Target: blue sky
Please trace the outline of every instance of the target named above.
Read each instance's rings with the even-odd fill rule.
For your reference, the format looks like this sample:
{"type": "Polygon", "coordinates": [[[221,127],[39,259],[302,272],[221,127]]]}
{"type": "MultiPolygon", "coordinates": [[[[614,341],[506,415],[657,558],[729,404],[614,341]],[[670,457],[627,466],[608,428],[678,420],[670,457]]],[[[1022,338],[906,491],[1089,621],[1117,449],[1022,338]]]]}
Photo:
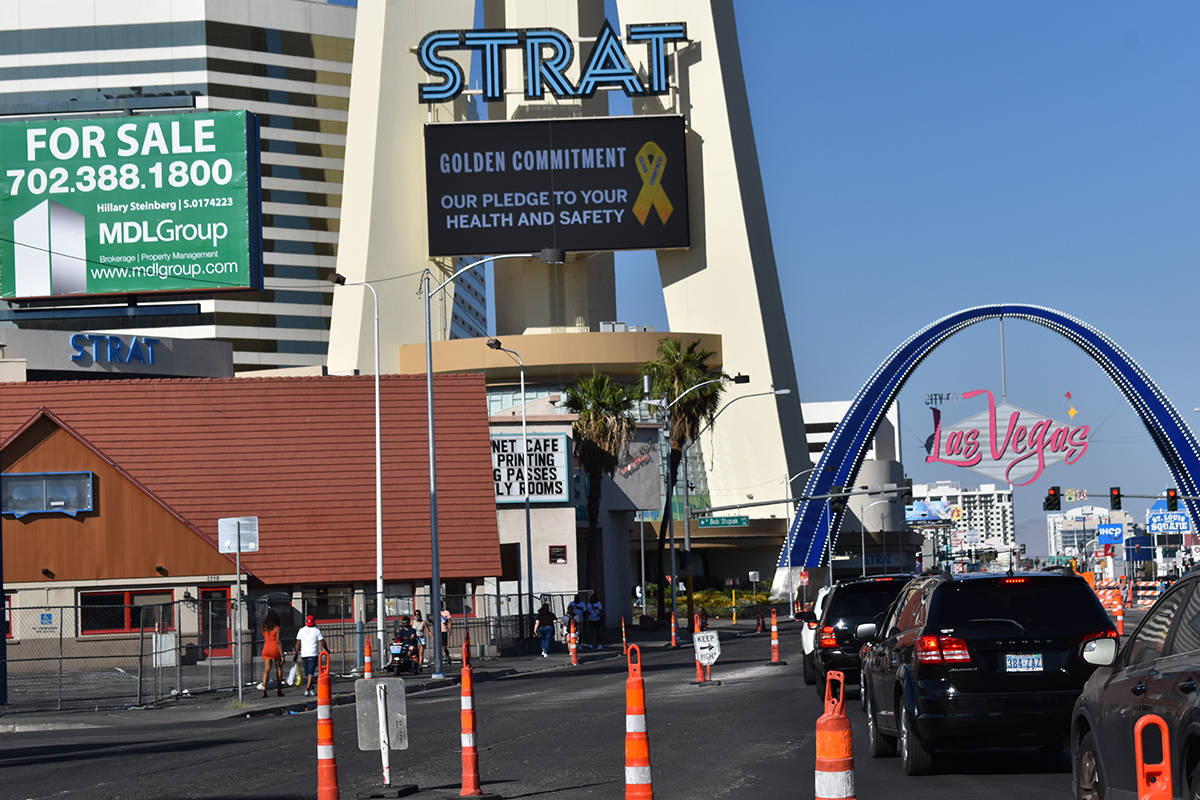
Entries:
{"type": "MultiPolygon", "coordinates": [[[[1197,297],[1191,279],[1200,261],[1200,159],[1200,51],[1193,45],[1200,5],[1181,2],[1135,7],[1121,4],[756,2],[735,4],[754,128],[801,396],[805,400],[848,399],[899,341],[939,316],[967,306],[1010,300],[1043,304],[1079,317],[1109,334],[1159,383],[1188,420],[1200,421],[1200,377],[1189,356],[1197,297]]],[[[1016,515],[1033,551],[1045,551],[1041,497],[1051,483],[1105,494],[1112,484],[1134,494],[1160,491],[1171,483],[1162,459],[1123,398],[1090,359],[1051,332],[1013,319],[1006,324],[1009,401],[1065,420],[1067,391],[1092,433],[1090,449],[1078,465],[1050,467],[1033,486],[1016,491],[1016,515]]],[[[925,394],[1000,388],[1000,325],[985,323],[956,336],[934,353],[911,378],[900,398],[905,466],[914,480],[954,479],[971,486],[985,479],[970,472],[924,462],[923,441],[932,429],[925,394]]],[[[637,289],[658,276],[652,261],[640,254],[621,257],[618,274],[619,318],[667,328],[661,297],[637,289]]],[[[948,406],[945,419],[954,422],[983,408],[976,400],[948,406]]],[[[1148,500],[1125,503],[1139,519],[1148,500]]]]}

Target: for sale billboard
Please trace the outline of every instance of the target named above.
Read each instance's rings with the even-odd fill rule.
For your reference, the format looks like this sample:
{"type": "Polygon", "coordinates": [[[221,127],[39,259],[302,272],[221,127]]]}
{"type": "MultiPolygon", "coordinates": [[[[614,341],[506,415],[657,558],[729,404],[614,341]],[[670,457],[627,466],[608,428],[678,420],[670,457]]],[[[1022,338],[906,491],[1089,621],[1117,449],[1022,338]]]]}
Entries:
{"type": "Polygon", "coordinates": [[[0,298],[27,299],[88,295],[199,292],[261,288],[261,199],[257,119],[244,111],[26,121],[0,124],[0,158],[4,159],[0,198],[0,298]]]}
{"type": "Polygon", "coordinates": [[[428,235],[430,256],[458,256],[537,252],[545,248],[578,251],[685,248],[690,245],[684,124],[680,116],[636,116],[628,117],[430,124],[425,129],[428,235]]]}

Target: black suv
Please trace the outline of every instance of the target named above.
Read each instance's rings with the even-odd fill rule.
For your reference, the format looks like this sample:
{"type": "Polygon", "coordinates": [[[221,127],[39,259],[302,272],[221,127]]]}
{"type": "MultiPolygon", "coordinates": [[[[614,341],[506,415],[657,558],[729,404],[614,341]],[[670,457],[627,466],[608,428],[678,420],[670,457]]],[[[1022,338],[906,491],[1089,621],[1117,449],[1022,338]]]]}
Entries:
{"type": "Polygon", "coordinates": [[[864,625],[857,630],[861,637],[873,637],[865,671],[869,681],[864,687],[871,756],[891,755],[898,739],[904,772],[911,775],[930,770],[937,751],[1037,746],[1059,750],[1068,742],[1072,706],[1095,667],[1082,659],[1083,646],[1089,641],[1117,637],[1115,628],[1088,584],[1079,576],[1045,573],[947,575],[941,572],[912,581],[891,608],[882,626],[864,625]]]}
{"type": "Polygon", "coordinates": [[[1084,657],[1098,665],[1075,705],[1071,731],[1075,797],[1096,800],[1112,797],[1136,797],[1139,790],[1134,761],[1136,723],[1148,714],[1158,715],[1165,724],[1170,748],[1164,760],[1160,737],[1143,731],[1146,763],[1169,762],[1173,797],[1200,797],[1200,571],[1192,571],[1161,596],[1119,651],[1112,645],[1091,647],[1084,657]]]}
{"type": "Polygon", "coordinates": [[[815,634],[816,639],[813,654],[817,693],[822,699],[825,694],[827,673],[832,670],[842,671],[848,684],[858,683],[861,664],[860,649],[862,642],[855,631],[861,623],[881,622],[886,610],[907,583],[914,577],[910,574],[890,574],[866,577],[836,584],[827,600],[815,634]]]}

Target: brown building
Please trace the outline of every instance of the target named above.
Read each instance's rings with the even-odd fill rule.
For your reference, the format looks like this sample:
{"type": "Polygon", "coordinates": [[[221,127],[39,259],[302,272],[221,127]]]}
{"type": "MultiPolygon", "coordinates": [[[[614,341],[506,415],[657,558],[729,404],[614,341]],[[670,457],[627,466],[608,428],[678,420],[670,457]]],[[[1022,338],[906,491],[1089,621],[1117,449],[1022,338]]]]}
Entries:
{"type": "MultiPolygon", "coordinates": [[[[374,617],[375,536],[374,399],[372,377],[353,377],[150,380],[6,384],[0,395],[0,428],[4,477],[3,559],[6,599],[12,608],[81,606],[76,619],[61,622],[78,637],[129,631],[131,614],[91,613],[88,608],[228,596],[235,580],[234,556],[218,552],[218,518],[258,517],[259,550],[241,555],[249,596],[286,595],[324,616],[336,604],[360,619],[374,617]]],[[[436,377],[441,575],[449,594],[470,594],[481,578],[499,574],[500,563],[483,377],[477,373],[436,377]]],[[[384,573],[388,597],[420,596],[427,591],[430,573],[429,498],[424,377],[381,376],[384,573]]]]}

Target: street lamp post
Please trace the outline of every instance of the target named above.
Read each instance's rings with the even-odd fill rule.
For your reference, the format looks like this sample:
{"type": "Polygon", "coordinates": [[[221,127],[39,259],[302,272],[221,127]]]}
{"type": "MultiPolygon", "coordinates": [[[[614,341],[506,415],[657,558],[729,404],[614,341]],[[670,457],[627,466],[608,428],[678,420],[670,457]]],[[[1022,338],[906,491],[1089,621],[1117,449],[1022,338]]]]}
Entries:
{"type": "MultiPolygon", "coordinates": [[[[661,401],[650,401],[660,406],[663,416],[661,427],[661,439],[668,444],[669,453],[670,411],[684,396],[701,387],[730,380],[737,384],[749,383],[750,377],[739,373],[732,378],[724,377],[703,381],[690,387],[668,403],[665,394],[661,401]]],[[[671,477],[669,467],[665,476],[666,485],[668,534],[671,552],[671,574],[672,618],[677,621],[677,577],[676,550],[673,523],[673,494],[670,482],[671,477]]],[[[684,479],[686,485],[687,477],[685,470],[684,479]]],[[[686,456],[686,446],[682,455],[686,456]]]]}
{"type": "Polygon", "coordinates": [[[383,553],[382,507],[381,502],[381,442],[379,308],[377,290],[368,282],[364,281],[348,283],[343,275],[334,272],[330,280],[336,285],[362,286],[370,291],[373,300],[374,318],[374,423],[375,449],[375,501],[376,535],[376,632],[379,642],[377,652],[381,654],[387,652],[387,644],[385,634],[383,553]]]}
{"type": "Polygon", "coordinates": [[[431,573],[431,599],[433,623],[434,667],[431,677],[439,678],[444,677],[442,658],[440,565],[439,553],[437,489],[432,354],[431,297],[455,281],[457,277],[478,266],[506,258],[539,258],[545,263],[564,263],[565,255],[561,249],[546,248],[538,254],[506,254],[491,256],[473,262],[459,269],[443,282],[431,289],[431,272],[427,267],[423,272],[422,278],[425,324],[427,427],[430,497],[431,573]]]}
{"type": "MultiPolygon", "coordinates": [[[[874,501],[863,508],[863,518],[860,522],[861,570],[861,576],[866,576],[865,524],[866,512],[869,508],[882,503],[892,503],[891,497],[874,501]]],[[[886,536],[881,523],[880,527],[881,539],[883,543],[884,564],[882,570],[883,574],[887,572],[886,555],[886,536]]]]}
{"type": "Polygon", "coordinates": [[[790,389],[785,388],[764,392],[754,393],[733,398],[724,404],[713,416],[712,420],[699,430],[691,442],[685,443],[683,450],[684,496],[683,510],[684,514],[684,547],[686,567],[686,577],[688,593],[688,610],[687,619],[692,621],[694,613],[694,607],[692,595],[693,567],[690,539],[690,487],[688,463],[688,453],[691,446],[715,423],[716,419],[724,410],[737,401],[753,397],[774,395],[781,396],[790,394],[790,389]]]}
{"type": "MultiPolygon", "coordinates": [[[[529,485],[529,453],[527,432],[525,375],[525,365],[521,356],[516,351],[503,347],[499,339],[490,337],[486,343],[489,348],[506,353],[517,360],[520,370],[521,416],[522,430],[522,458],[521,463],[525,518],[527,583],[528,589],[528,618],[532,622],[534,615],[534,601],[532,556],[531,521],[529,485]]],[[[525,641],[525,622],[523,618],[520,626],[522,641],[525,641]]]]}

